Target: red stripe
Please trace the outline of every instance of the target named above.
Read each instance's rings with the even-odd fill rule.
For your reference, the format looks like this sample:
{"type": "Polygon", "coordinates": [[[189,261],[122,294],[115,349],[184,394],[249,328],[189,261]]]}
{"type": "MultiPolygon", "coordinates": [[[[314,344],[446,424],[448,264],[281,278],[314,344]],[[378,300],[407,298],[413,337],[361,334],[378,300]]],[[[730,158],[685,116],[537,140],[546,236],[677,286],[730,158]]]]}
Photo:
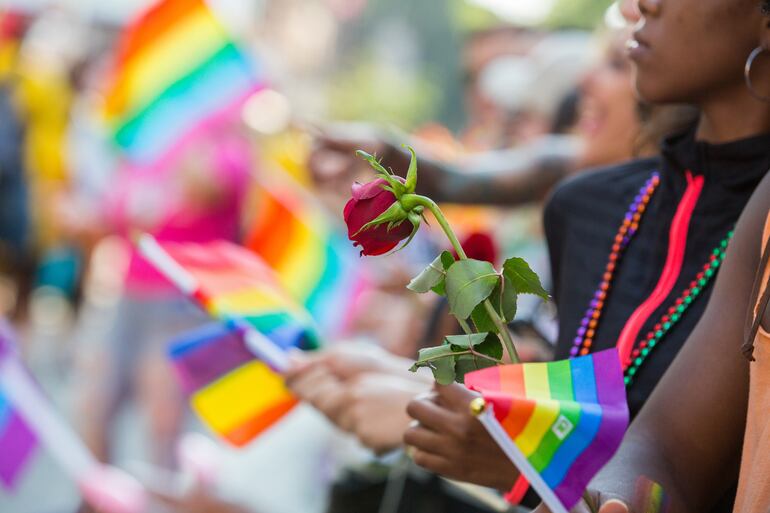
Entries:
{"type": "Polygon", "coordinates": [[[704,180],[702,176],[693,177],[691,172],[687,171],[688,186],[679,204],[671,226],[669,237],[669,249],[665,266],[658,283],[652,293],[634,312],[629,318],[617,341],[617,345],[621,363],[626,368],[635,342],[639,337],[639,333],[652,314],[656,311],[671,292],[680,275],[684,260],[689,226],[693,212],[703,188],[704,180]]]}
{"type": "Polygon", "coordinates": [[[530,486],[530,484],[522,473],[519,477],[513,487],[509,492],[504,495],[504,499],[511,505],[519,505],[524,498],[530,486]]]}

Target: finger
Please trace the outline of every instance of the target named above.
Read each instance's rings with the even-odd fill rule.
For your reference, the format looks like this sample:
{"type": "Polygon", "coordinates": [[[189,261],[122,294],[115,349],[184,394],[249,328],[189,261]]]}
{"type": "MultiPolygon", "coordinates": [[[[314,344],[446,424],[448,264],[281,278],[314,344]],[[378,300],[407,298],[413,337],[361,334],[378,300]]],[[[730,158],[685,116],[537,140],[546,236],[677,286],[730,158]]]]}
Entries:
{"type": "Polygon", "coordinates": [[[440,456],[416,449],[412,451],[412,458],[415,464],[434,473],[451,478],[458,477],[454,474],[456,473],[455,465],[448,460],[440,456]]]}
{"type": "Polygon", "coordinates": [[[433,431],[424,428],[420,426],[414,426],[407,429],[404,433],[403,439],[405,444],[416,448],[422,451],[442,456],[448,456],[448,449],[452,447],[453,442],[445,437],[433,431]]]}
{"type": "Polygon", "coordinates": [[[436,384],[435,389],[437,396],[436,402],[441,405],[451,410],[464,413],[468,411],[469,403],[475,398],[481,396],[477,392],[471,391],[464,386],[459,384],[443,385],[436,384]]]}
{"type": "Polygon", "coordinates": [[[623,502],[617,499],[611,499],[600,506],[599,513],[628,513],[629,509],[627,505],[623,502]]]}
{"type": "Polygon", "coordinates": [[[459,422],[458,416],[447,410],[429,400],[423,399],[409,401],[407,408],[407,414],[414,419],[419,422],[422,426],[438,433],[447,433],[460,434],[452,427],[459,422]]]}

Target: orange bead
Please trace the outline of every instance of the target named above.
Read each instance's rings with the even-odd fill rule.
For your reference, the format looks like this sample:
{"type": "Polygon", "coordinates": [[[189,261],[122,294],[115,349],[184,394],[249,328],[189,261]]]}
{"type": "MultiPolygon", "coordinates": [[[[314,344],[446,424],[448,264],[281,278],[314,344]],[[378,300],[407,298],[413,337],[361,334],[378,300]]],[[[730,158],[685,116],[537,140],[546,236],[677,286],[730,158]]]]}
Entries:
{"type": "Polygon", "coordinates": [[[639,224],[635,222],[631,224],[631,229],[635,231],[638,229],[639,224]]]}
{"type": "Polygon", "coordinates": [[[608,272],[612,272],[615,270],[616,266],[616,264],[612,262],[609,262],[606,269],[608,272]]]}
{"type": "Polygon", "coordinates": [[[591,339],[594,337],[595,331],[596,330],[590,329],[586,331],[586,337],[587,339],[591,339]]]}
{"type": "Polygon", "coordinates": [[[595,330],[596,326],[597,328],[598,321],[597,319],[593,319],[589,322],[588,327],[591,329],[595,330]]]}
{"type": "Polygon", "coordinates": [[[589,354],[589,348],[583,348],[582,350],[581,348],[580,354],[581,356],[585,356],[589,354]]]}

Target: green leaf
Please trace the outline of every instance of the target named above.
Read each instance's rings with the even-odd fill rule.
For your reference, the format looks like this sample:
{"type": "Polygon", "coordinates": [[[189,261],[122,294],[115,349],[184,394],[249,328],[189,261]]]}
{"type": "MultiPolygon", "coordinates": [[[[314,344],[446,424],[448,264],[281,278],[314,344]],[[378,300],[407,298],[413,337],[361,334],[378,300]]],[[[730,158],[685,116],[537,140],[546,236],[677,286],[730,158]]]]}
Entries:
{"type": "Polygon", "coordinates": [[[497,360],[501,360],[503,356],[503,345],[497,335],[490,333],[481,344],[474,347],[474,351],[485,355],[497,360]]]}
{"type": "Polygon", "coordinates": [[[468,318],[478,304],[488,298],[500,280],[499,276],[490,262],[475,260],[461,260],[452,265],[447,272],[446,283],[446,289],[451,312],[459,318],[464,319],[468,318]]]}
{"type": "MultiPolygon", "coordinates": [[[[499,331],[497,327],[490,317],[483,303],[481,303],[475,307],[471,314],[471,318],[476,328],[480,331],[485,332],[489,332],[497,334],[499,331]]],[[[497,287],[490,297],[491,299],[496,295],[497,287]]],[[[494,308],[494,300],[493,303],[494,308]]]]}
{"type": "Polygon", "coordinates": [[[413,372],[422,367],[426,367],[431,369],[437,382],[441,384],[448,384],[453,382],[455,377],[454,369],[455,353],[450,345],[445,344],[440,346],[425,348],[419,351],[418,359],[410,370],[413,372]]]}
{"type": "Polygon", "coordinates": [[[499,304],[495,306],[497,310],[506,323],[513,321],[516,315],[517,307],[518,292],[516,288],[511,282],[509,278],[504,275],[501,289],[496,289],[492,296],[497,296],[499,304]]]}
{"type": "Polygon", "coordinates": [[[407,286],[408,289],[418,293],[425,293],[437,286],[440,282],[444,280],[446,274],[441,260],[441,256],[437,256],[435,260],[428,265],[419,275],[412,279],[410,283],[407,286]]]}
{"type": "Polygon", "coordinates": [[[456,377],[455,366],[455,361],[454,357],[450,357],[437,360],[432,362],[431,369],[437,383],[441,385],[448,385],[453,383],[456,377]]]}
{"type": "Polygon", "coordinates": [[[531,294],[539,296],[545,300],[549,300],[549,295],[542,286],[539,278],[526,261],[520,258],[510,258],[503,264],[503,274],[514,288],[516,293],[531,294]]]}
{"type": "Polygon", "coordinates": [[[455,380],[459,383],[464,383],[464,379],[465,375],[471,372],[497,365],[495,362],[484,358],[480,358],[472,354],[457,356],[455,363],[455,380]]]}
{"type": "Polygon", "coordinates": [[[455,262],[454,256],[448,251],[443,251],[440,256],[443,267],[445,271],[448,271],[455,262]]]}
{"type": "Polygon", "coordinates": [[[477,333],[467,334],[448,336],[445,338],[445,342],[452,346],[456,346],[459,350],[471,348],[483,343],[487,338],[490,333],[477,333]]]}

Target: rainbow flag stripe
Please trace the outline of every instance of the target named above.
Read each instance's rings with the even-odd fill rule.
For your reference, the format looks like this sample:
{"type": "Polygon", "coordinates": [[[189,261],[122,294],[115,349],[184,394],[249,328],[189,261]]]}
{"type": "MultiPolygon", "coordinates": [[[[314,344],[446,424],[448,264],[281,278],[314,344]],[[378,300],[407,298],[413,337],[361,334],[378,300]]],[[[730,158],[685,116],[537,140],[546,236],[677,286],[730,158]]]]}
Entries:
{"type": "Polygon", "coordinates": [[[119,44],[114,74],[106,99],[105,114],[115,140],[134,163],[148,165],[166,161],[208,125],[238,109],[248,97],[265,86],[261,71],[235,44],[226,30],[203,0],[162,0],[146,11],[126,29],[119,44]]]}
{"type": "Polygon", "coordinates": [[[289,345],[305,349],[316,349],[320,344],[316,327],[308,313],[283,290],[274,273],[257,255],[235,244],[224,241],[217,241],[205,244],[181,243],[166,243],[161,245],[175,261],[195,278],[199,286],[194,297],[212,317],[234,326],[241,326],[244,321],[273,341],[282,341],[284,347],[289,345]]]}
{"type": "MultiPolygon", "coordinates": [[[[169,355],[183,389],[189,398],[192,409],[209,428],[234,446],[240,447],[245,445],[280,419],[296,405],[297,401],[286,388],[282,377],[254,357],[245,344],[241,333],[235,329],[218,324],[200,329],[182,336],[172,343],[169,350],[169,355]]],[[[292,342],[287,340],[279,343],[284,345],[292,342]]]]}
{"type": "Polygon", "coordinates": [[[335,336],[344,332],[358,288],[363,282],[356,254],[342,230],[338,229],[323,208],[289,188],[269,190],[262,188],[258,201],[259,209],[244,245],[260,256],[275,272],[278,280],[287,292],[305,307],[326,336],[335,336]]]}
{"type": "Polygon", "coordinates": [[[481,393],[487,402],[493,406],[494,417],[519,451],[529,463],[530,469],[519,468],[531,483],[544,482],[567,510],[576,504],[593,476],[607,463],[619,446],[629,420],[623,377],[616,349],[568,360],[546,363],[535,363],[499,366],[467,374],[464,381],[468,387],[481,393]],[[537,472],[539,480],[525,474],[530,470],[537,472]]]}
{"type": "MultiPolygon", "coordinates": [[[[40,443],[34,433],[18,413],[6,395],[0,389],[0,484],[7,489],[14,489],[40,443]]],[[[0,318],[0,360],[13,357],[13,346],[10,338],[10,332],[4,321],[0,318]]]]}

